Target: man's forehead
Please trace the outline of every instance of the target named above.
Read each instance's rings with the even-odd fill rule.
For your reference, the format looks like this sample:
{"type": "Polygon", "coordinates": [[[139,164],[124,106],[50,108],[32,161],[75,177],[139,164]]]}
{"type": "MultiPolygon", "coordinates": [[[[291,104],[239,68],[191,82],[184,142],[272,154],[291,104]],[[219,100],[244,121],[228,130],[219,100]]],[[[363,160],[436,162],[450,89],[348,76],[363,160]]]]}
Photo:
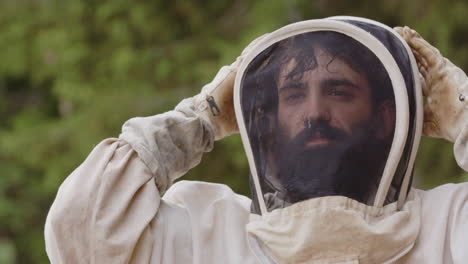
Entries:
{"type": "Polygon", "coordinates": [[[346,61],[341,56],[333,55],[321,48],[313,48],[312,57],[307,59],[303,57],[295,56],[284,62],[280,67],[280,75],[278,81],[279,90],[284,83],[305,81],[306,73],[312,71],[320,74],[320,75],[333,77],[341,79],[345,76],[352,79],[364,79],[367,83],[367,78],[361,73],[357,71],[346,61]]]}

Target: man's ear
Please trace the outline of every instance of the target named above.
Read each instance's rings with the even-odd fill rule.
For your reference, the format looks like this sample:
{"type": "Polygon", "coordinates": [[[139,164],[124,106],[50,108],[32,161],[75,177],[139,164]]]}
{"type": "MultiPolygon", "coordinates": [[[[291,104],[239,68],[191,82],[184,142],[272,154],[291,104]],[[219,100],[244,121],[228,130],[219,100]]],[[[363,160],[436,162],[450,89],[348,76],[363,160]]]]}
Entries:
{"type": "Polygon", "coordinates": [[[380,104],[377,110],[377,117],[378,117],[377,121],[378,123],[376,129],[376,135],[378,139],[383,139],[387,138],[392,135],[394,131],[396,114],[395,111],[395,105],[393,101],[391,100],[385,100],[384,102],[380,104]]]}

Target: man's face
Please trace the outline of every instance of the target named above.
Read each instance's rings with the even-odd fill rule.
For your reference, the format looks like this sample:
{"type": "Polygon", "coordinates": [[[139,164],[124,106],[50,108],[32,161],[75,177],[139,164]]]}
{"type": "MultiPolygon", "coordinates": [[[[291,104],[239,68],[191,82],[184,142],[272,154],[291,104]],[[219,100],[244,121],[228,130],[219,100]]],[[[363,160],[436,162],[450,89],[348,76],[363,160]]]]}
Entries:
{"type": "Polygon", "coordinates": [[[296,60],[292,60],[281,70],[278,82],[278,109],[276,139],[274,149],[278,178],[289,202],[295,202],[314,197],[333,195],[345,195],[362,202],[367,200],[376,183],[380,162],[369,164],[369,158],[379,156],[378,161],[382,160],[379,154],[383,150],[373,128],[373,117],[370,85],[365,77],[351,68],[348,64],[338,58],[334,58],[322,50],[315,49],[317,66],[296,76],[288,77],[296,65],[296,60]]]}
{"type": "MultiPolygon", "coordinates": [[[[341,59],[332,57],[322,49],[315,49],[317,66],[297,77],[287,78],[288,74],[296,67],[296,62],[293,58],[281,71],[278,83],[278,124],[285,136],[291,140],[297,136],[308,124],[312,125],[318,122],[325,122],[331,127],[347,134],[352,133],[354,126],[369,121],[372,113],[371,91],[367,79],[361,74],[355,71],[341,59]]],[[[306,143],[306,147],[321,146],[332,143],[333,139],[317,131],[306,143]]]]}

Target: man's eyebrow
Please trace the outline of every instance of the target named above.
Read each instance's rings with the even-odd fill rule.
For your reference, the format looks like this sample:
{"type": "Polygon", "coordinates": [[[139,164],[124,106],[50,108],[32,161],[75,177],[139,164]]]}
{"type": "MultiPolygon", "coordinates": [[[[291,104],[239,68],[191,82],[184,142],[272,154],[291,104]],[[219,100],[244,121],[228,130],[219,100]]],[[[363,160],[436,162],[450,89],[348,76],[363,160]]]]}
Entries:
{"type": "Polygon", "coordinates": [[[347,87],[359,89],[359,86],[349,80],[345,78],[336,79],[332,78],[331,79],[327,79],[321,82],[321,87],[326,87],[343,86],[347,86],[347,87]]]}
{"type": "Polygon", "coordinates": [[[289,90],[291,89],[296,90],[301,90],[306,88],[306,86],[303,82],[291,81],[286,81],[279,89],[279,93],[281,93],[283,91],[289,90]]]}

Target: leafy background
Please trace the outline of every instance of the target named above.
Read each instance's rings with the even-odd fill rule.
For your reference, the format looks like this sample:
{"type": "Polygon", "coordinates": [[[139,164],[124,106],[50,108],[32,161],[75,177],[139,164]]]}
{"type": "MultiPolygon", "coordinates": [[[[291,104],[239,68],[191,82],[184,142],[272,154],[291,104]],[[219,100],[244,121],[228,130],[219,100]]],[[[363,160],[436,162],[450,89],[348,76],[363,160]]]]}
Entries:
{"type": "MultiPolygon", "coordinates": [[[[0,0],[0,263],[47,263],[43,237],[44,222],[59,185],[72,170],[80,164],[95,145],[106,137],[117,137],[124,121],[132,117],[150,115],[170,110],[183,98],[197,93],[205,82],[209,82],[222,65],[230,63],[252,39],[294,21],[338,15],[351,15],[372,18],[391,26],[408,25],[417,30],[455,63],[464,69],[468,69],[468,25],[466,21],[467,1],[444,0],[384,1],[358,0],[350,1],[328,0],[262,0],[254,1],[242,0],[168,1],[80,0],[70,1],[48,0],[0,0]]],[[[238,135],[216,143],[214,151],[206,155],[202,163],[188,174],[185,178],[227,183],[236,191],[248,195],[248,167],[238,135]]],[[[424,139],[417,160],[415,186],[426,189],[448,182],[468,181],[468,175],[458,168],[453,157],[451,144],[440,140],[424,139]]]]}

